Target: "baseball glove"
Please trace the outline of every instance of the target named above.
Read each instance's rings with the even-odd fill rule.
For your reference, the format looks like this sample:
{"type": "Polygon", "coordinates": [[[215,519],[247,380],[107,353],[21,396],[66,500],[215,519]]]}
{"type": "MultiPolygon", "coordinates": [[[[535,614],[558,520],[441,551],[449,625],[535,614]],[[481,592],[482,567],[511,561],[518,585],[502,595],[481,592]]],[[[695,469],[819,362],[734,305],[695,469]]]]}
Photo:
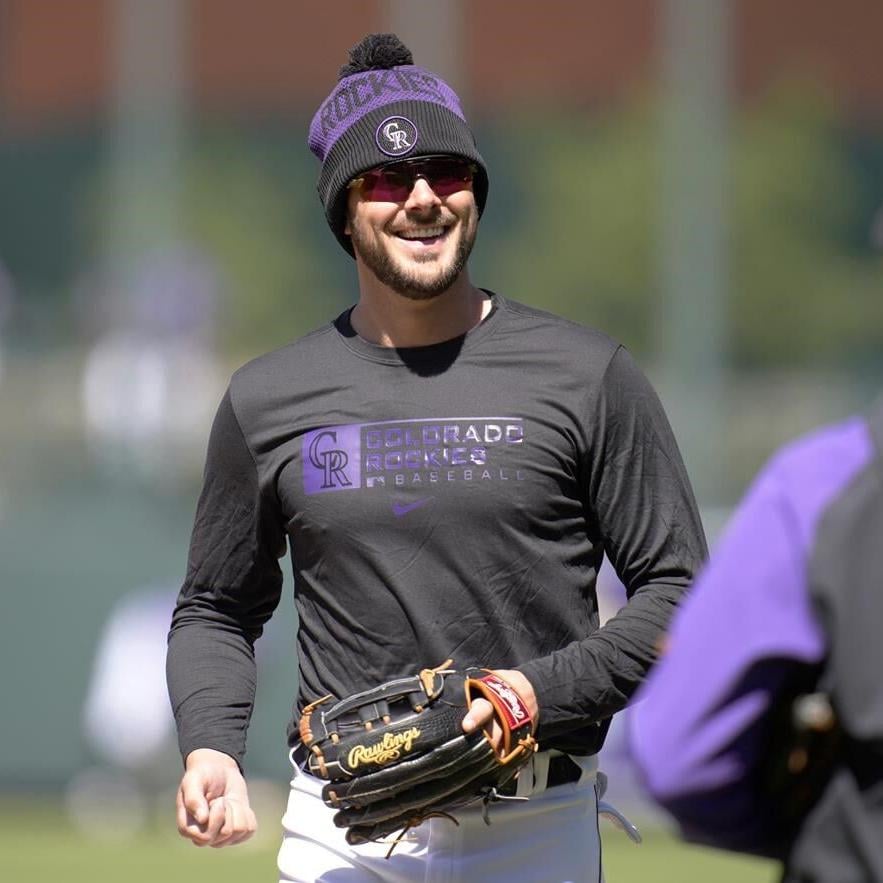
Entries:
{"type": "Polygon", "coordinates": [[[326,805],[337,810],[333,820],[338,827],[347,828],[346,840],[351,844],[363,843],[415,825],[433,815],[447,814],[471,804],[499,799],[498,789],[514,778],[536,750],[533,720],[517,692],[495,673],[474,667],[461,671],[450,669],[451,660],[434,669],[424,669],[417,675],[395,679],[336,702],[330,696],[310,704],[302,713],[298,732],[308,751],[309,772],[328,781],[321,794],[326,805]],[[490,701],[503,734],[498,751],[483,730],[464,734],[461,724],[473,701],[480,696],[490,701]]]}

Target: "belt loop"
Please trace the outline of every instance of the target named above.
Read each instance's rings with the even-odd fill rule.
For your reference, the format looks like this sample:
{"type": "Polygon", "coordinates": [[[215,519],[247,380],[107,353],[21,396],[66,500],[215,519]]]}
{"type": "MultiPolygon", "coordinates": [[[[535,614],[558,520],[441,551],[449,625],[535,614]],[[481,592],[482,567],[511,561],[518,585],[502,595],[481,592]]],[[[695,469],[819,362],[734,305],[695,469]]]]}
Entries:
{"type": "MultiPolygon", "coordinates": [[[[581,757],[575,760],[571,757],[581,769],[581,773],[577,783],[581,784],[587,782],[595,782],[600,775],[605,775],[599,772],[598,754],[590,756],[581,757]]],[[[604,776],[605,786],[606,788],[606,776],[604,776]]]]}
{"type": "Polygon", "coordinates": [[[549,764],[552,755],[552,751],[542,751],[534,754],[531,765],[533,774],[532,778],[531,787],[522,793],[522,783],[519,781],[518,785],[517,796],[528,796],[542,793],[546,790],[548,782],[549,764]]]}

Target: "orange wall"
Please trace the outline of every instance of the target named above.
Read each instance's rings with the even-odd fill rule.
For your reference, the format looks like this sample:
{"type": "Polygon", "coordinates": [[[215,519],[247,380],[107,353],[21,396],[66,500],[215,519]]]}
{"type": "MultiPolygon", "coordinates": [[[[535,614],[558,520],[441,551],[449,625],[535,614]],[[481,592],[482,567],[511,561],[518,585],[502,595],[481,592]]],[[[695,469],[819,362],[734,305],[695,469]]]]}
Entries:
{"type": "Polygon", "coordinates": [[[376,30],[383,5],[382,0],[335,0],[300,2],[283,0],[192,0],[190,33],[192,88],[199,106],[210,111],[236,108],[251,111],[283,111],[306,104],[311,109],[322,100],[335,82],[338,69],[346,60],[346,50],[367,33],[376,30]]]}
{"type": "Polygon", "coordinates": [[[783,0],[738,0],[733,26],[734,48],[737,59],[736,82],[740,94],[751,95],[763,90],[785,67],[810,73],[823,79],[849,111],[859,116],[883,114],[883,2],[878,0],[783,0]]]}
{"type": "Polygon", "coordinates": [[[603,100],[653,76],[655,67],[654,54],[658,0],[629,0],[615,4],[609,0],[540,0],[481,0],[470,5],[472,24],[467,39],[472,99],[488,106],[514,104],[523,96],[544,97],[560,95],[563,101],[592,102],[603,100]]]}
{"type": "Polygon", "coordinates": [[[7,129],[28,128],[57,120],[96,115],[105,104],[110,87],[110,69],[108,47],[110,43],[112,0],[0,0],[0,126],[7,129]]]}
{"type": "MultiPolygon", "coordinates": [[[[470,104],[494,108],[514,104],[525,96],[583,104],[608,100],[655,76],[661,0],[461,0],[465,18],[463,53],[470,104]]],[[[199,109],[211,113],[286,113],[297,107],[311,110],[329,90],[349,47],[365,33],[383,27],[383,0],[188,0],[190,98],[199,109]]],[[[117,0],[0,0],[0,131],[28,130],[102,114],[110,96],[112,19],[117,0]]],[[[733,0],[734,83],[740,95],[752,96],[794,65],[823,79],[854,114],[883,115],[883,77],[880,64],[883,9],[882,0],[733,0]]]]}

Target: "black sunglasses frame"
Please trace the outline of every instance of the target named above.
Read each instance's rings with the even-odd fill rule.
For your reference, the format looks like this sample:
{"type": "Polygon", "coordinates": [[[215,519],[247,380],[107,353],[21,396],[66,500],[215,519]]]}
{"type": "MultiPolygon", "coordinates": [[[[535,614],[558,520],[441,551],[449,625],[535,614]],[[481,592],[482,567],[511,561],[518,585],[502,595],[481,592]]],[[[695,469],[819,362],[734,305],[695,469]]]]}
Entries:
{"type": "MultiPolygon", "coordinates": [[[[449,154],[436,154],[417,157],[409,159],[392,161],[369,169],[349,182],[348,188],[363,187],[368,177],[376,173],[382,173],[387,170],[394,171],[408,171],[409,175],[402,187],[407,187],[407,194],[411,192],[417,180],[422,177],[433,187],[432,175],[426,175],[419,171],[421,167],[429,167],[447,164],[453,167],[461,167],[465,173],[461,176],[452,174],[451,179],[456,179],[464,184],[471,183],[478,171],[478,166],[473,162],[460,156],[449,154]]],[[[392,201],[403,201],[399,199],[392,201]]]]}

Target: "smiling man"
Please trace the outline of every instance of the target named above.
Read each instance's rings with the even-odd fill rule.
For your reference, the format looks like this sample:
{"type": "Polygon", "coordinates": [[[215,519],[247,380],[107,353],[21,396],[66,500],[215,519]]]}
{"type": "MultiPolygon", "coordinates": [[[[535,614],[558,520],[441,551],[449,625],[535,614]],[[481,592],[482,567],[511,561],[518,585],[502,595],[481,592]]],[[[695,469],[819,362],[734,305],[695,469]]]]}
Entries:
{"type": "MultiPolygon", "coordinates": [[[[599,881],[597,757],[613,714],[624,706],[655,660],[660,635],[706,552],[703,532],[677,447],[657,397],[625,349],[603,335],[473,285],[467,265],[488,195],[488,173],[454,92],[437,76],[418,67],[394,35],[371,35],[358,45],[310,127],[310,147],[322,163],[318,188],[330,229],[356,264],[358,301],[327,326],[240,369],[232,379],[213,426],[186,576],[171,628],[168,663],[169,683],[186,769],[178,794],[178,830],[197,845],[226,846],[248,838],[256,825],[241,767],[255,687],[253,644],[281,598],[280,558],[290,546],[299,624],[297,643],[300,683],[289,739],[294,772],[279,859],[280,880],[422,880],[599,881]],[[418,811],[388,859],[389,843],[357,842],[340,829],[322,798],[323,783],[305,765],[312,710],[323,697],[348,698],[385,681],[403,678],[452,657],[455,668],[484,667],[508,703],[534,725],[539,749],[484,822],[480,805],[456,811],[456,821],[418,811]],[[619,614],[600,628],[595,581],[605,551],[626,587],[629,601],[619,614]]],[[[462,730],[499,747],[502,734],[490,702],[479,697],[462,720],[462,730]]]]}

